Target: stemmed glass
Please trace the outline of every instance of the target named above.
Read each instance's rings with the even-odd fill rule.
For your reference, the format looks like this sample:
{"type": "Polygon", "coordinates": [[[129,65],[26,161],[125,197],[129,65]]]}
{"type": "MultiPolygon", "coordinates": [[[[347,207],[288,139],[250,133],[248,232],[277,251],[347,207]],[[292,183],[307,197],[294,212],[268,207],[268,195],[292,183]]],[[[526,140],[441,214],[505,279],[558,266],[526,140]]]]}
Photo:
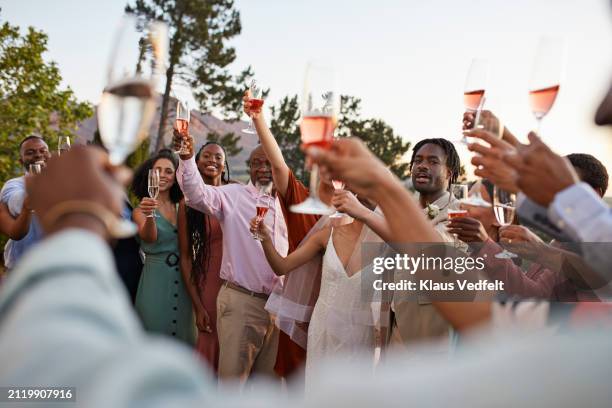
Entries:
{"type": "Polygon", "coordinates": [[[179,150],[174,152],[179,155],[186,154],[190,154],[185,144],[185,138],[187,138],[189,134],[190,112],[189,103],[185,100],[178,99],[177,104],[176,111],[176,115],[175,126],[181,136],[181,144],[179,150]]]}
{"type": "MultiPolygon", "coordinates": [[[[474,58],[471,63],[470,67],[467,74],[464,89],[464,107],[466,111],[477,113],[481,111],[484,104],[485,98],[484,98],[488,80],[489,72],[489,64],[486,59],[474,58]]],[[[468,142],[464,134],[463,136],[457,143],[467,144],[468,142]]]]}
{"type": "MultiPolygon", "coordinates": [[[[148,172],[148,193],[150,198],[157,199],[159,192],[159,186],[160,176],[159,169],[150,169],[148,172]]],[[[149,217],[154,217],[158,216],[153,213],[146,216],[149,217]]]]}
{"type": "Polygon", "coordinates": [[[531,109],[537,121],[537,133],[540,134],[541,124],[543,118],[551,109],[556,99],[565,68],[566,54],[566,46],[565,42],[562,38],[554,37],[542,37],[539,41],[533,66],[529,86],[529,98],[531,109]]]}
{"type": "MultiPolygon", "coordinates": [[[[306,72],[301,103],[302,120],[300,126],[302,145],[306,147],[315,146],[325,149],[330,148],[334,138],[334,131],[337,125],[340,103],[339,95],[335,88],[334,72],[331,67],[314,63],[309,63],[306,72]]],[[[333,213],[334,209],[323,203],[318,196],[318,166],[313,163],[310,175],[309,196],[304,202],[291,206],[290,211],[298,213],[328,215],[333,213]]]]}
{"type": "MultiPolygon", "coordinates": [[[[337,180],[332,180],[332,183],[335,190],[343,190],[345,186],[345,183],[341,181],[337,180]]],[[[346,215],[344,213],[337,210],[333,213],[333,214],[328,217],[333,218],[340,218],[346,215]]]]}
{"type": "MultiPolygon", "coordinates": [[[[252,109],[260,109],[264,102],[263,96],[263,92],[261,87],[257,86],[257,83],[255,79],[253,79],[249,87],[250,91],[250,99],[252,109]]],[[[253,120],[252,117],[248,127],[242,130],[244,133],[251,134],[256,134],[256,131],[253,125],[253,120]]]]}
{"type": "Polygon", "coordinates": [[[272,186],[272,182],[266,183],[262,183],[258,181],[256,183],[256,187],[258,191],[258,196],[256,202],[256,227],[255,231],[252,235],[255,240],[262,241],[263,239],[257,231],[259,224],[264,220],[265,216],[274,203],[274,198],[271,194],[272,186]]]}
{"type": "Polygon", "coordinates": [[[98,125],[102,141],[109,152],[110,162],[114,165],[120,165],[148,135],[150,126],[156,110],[155,80],[163,70],[167,44],[167,26],[162,22],[145,23],[132,15],[125,15],[117,31],[108,63],[106,84],[98,109],[98,125]]]}
{"type": "MultiPolygon", "coordinates": [[[[456,218],[464,217],[468,215],[468,211],[460,208],[456,209],[450,208],[450,205],[453,197],[460,201],[462,204],[468,197],[468,186],[464,184],[451,184],[448,207],[447,210],[447,216],[449,221],[456,218]]],[[[458,238],[456,234],[452,234],[455,238],[454,243],[455,248],[459,247],[458,246],[458,238]]]]}
{"type": "MultiPolygon", "coordinates": [[[[474,121],[474,129],[487,132],[501,139],[503,136],[504,126],[500,119],[493,115],[490,111],[486,111],[481,109],[482,110],[477,111],[474,121]]],[[[482,182],[481,178],[477,177],[475,182],[470,191],[469,197],[464,202],[465,204],[473,206],[486,207],[491,207],[491,204],[482,197],[481,192],[481,188],[482,182]]]]}
{"type": "MultiPolygon", "coordinates": [[[[512,224],[515,215],[516,203],[516,194],[499,188],[494,185],[493,202],[493,207],[496,219],[501,226],[507,226],[512,224]]],[[[508,259],[517,257],[517,255],[505,249],[503,251],[495,255],[496,258],[503,259],[508,259]]]]}
{"type": "Polygon", "coordinates": [[[67,152],[71,147],[70,137],[66,135],[62,136],[59,136],[58,143],[58,154],[60,157],[63,152],[67,152]]]}

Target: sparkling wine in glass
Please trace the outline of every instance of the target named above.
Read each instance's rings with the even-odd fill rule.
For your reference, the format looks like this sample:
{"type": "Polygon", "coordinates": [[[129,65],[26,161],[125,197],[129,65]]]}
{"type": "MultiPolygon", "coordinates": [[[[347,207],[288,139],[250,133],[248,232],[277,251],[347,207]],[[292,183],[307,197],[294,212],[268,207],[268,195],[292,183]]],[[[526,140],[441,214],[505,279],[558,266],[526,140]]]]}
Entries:
{"type": "MultiPolygon", "coordinates": [[[[148,172],[148,193],[150,198],[157,199],[159,192],[159,186],[160,176],[159,169],[150,169],[148,172]]],[[[149,217],[155,217],[154,212],[146,216],[149,217]]]]}
{"type": "Polygon", "coordinates": [[[118,28],[108,64],[106,85],[98,109],[98,123],[101,139],[108,151],[111,163],[115,165],[121,164],[148,135],[150,126],[156,110],[155,79],[164,68],[165,45],[167,40],[167,26],[159,22],[145,24],[132,15],[126,15],[118,28]]]}
{"type": "MultiPolygon", "coordinates": [[[[338,180],[332,180],[332,184],[335,190],[343,190],[345,186],[345,182],[338,180]]],[[[340,212],[336,210],[331,216],[330,214],[330,218],[340,218],[346,215],[345,213],[341,212],[340,212]]]]}
{"type": "MultiPolygon", "coordinates": [[[[275,199],[272,195],[272,182],[267,183],[263,183],[256,181],[255,185],[258,191],[258,196],[256,202],[256,220],[257,226],[263,221],[268,211],[274,204],[275,199]]],[[[261,242],[263,239],[257,231],[252,234],[253,238],[261,242]]]]}
{"type": "MultiPolygon", "coordinates": [[[[263,96],[263,91],[261,87],[257,85],[256,79],[253,79],[249,87],[250,91],[250,100],[252,109],[260,109],[263,105],[264,101],[263,96]]],[[[250,134],[256,134],[256,131],[253,125],[253,120],[251,119],[247,128],[243,129],[243,132],[250,134]]]]}
{"type": "Polygon", "coordinates": [[[541,124],[542,120],[548,113],[553,106],[560,88],[560,84],[564,74],[566,59],[566,45],[563,38],[555,37],[542,37],[539,41],[533,66],[529,86],[529,100],[531,109],[537,121],[537,133],[540,134],[541,124]]]}
{"type": "MultiPolygon", "coordinates": [[[[331,67],[310,62],[307,67],[301,103],[302,120],[300,124],[301,140],[304,147],[316,146],[327,150],[331,145],[334,138],[334,131],[337,125],[337,119],[340,107],[340,100],[334,84],[334,72],[331,67]]],[[[310,172],[309,196],[305,201],[291,207],[291,211],[298,213],[328,215],[333,213],[334,209],[323,203],[318,196],[318,166],[314,164],[310,172]]]]}
{"type": "MultiPolygon", "coordinates": [[[[483,108],[485,93],[487,85],[489,73],[489,64],[486,59],[474,58],[472,61],[466,77],[464,88],[464,107],[466,111],[478,113],[483,108]]],[[[458,142],[463,144],[467,144],[467,140],[464,134],[463,136],[458,142]]]]}
{"type": "MultiPolygon", "coordinates": [[[[515,217],[516,201],[516,194],[506,191],[495,186],[494,188],[493,207],[495,216],[500,226],[506,226],[511,225],[515,217]]],[[[508,259],[517,257],[517,255],[505,249],[503,251],[495,255],[496,258],[503,259],[508,259]]]]}
{"type": "Polygon", "coordinates": [[[181,136],[181,144],[179,150],[174,152],[179,155],[186,154],[190,154],[185,144],[185,140],[189,135],[190,111],[188,102],[185,100],[180,100],[180,98],[177,102],[176,113],[175,126],[181,136]]]}
{"type": "Polygon", "coordinates": [[[64,135],[59,137],[58,142],[58,155],[61,156],[61,154],[70,150],[71,146],[70,137],[66,135],[64,135]]]}

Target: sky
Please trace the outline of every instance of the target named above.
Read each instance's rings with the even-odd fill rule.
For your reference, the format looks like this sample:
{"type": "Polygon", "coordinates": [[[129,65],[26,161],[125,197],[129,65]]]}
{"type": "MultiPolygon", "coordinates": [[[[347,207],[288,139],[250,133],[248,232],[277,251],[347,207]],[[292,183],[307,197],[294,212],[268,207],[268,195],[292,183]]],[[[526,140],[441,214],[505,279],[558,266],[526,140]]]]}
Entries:
{"type": "MultiPolygon", "coordinates": [[[[289,1],[285,0],[234,0],[241,14],[242,34],[229,43],[236,48],[237,58],[231,68],[236,72],[249,65],[253,67],[259,83],[272,89],[266,104],[271,104],[284,96],[300,93],[306,62],[314,58],[328,61],[335,67],[340,92],[362,98],[362,114],[386,120],[404,139],[414,142],[427,137],[457,139],[460,135],[464,82],[472,57],[487,58],[491,65],[486,108],[493,110],[519,138],[525,140],[528,131],[535,128],[535,121],[529,109],[527,95],[529,79],[537,41],[543,35],[561,35],[567,40],[568,56],[564,79],[556,103],[543,122],[542,137],[559,153],[585,152],[595,155],[612,171],[612,129],[596,127],[593,123],[594,112],[612,78],[612,11],[609,0],[432,0],[426,1],[404,0],[354,1],[334,0],[289,1]]],[[[22,27],[31,25],[49,34],[48,59],[58,62],[65,83],[81,98],[98,103],[112,36],[127,0],[90,1],[86,0],[2,0],[0,19],[22,27]]],[[[470,157],[462,151],[462,159],[470,157]]]]}

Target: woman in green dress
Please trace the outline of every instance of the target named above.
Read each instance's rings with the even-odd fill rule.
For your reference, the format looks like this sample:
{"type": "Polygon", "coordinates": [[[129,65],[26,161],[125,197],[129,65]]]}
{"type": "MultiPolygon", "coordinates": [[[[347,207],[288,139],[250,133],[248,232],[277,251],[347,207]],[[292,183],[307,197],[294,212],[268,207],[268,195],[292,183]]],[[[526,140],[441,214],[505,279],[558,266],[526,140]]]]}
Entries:
{"type": "Polygon", "coordinates": [[[179,204],[182,200],[182,193],[176,179],[177,161],[170,151],[162,151],[156,156],[146,161],[136,170],[132,187],[134,194],[141,200],[139,206],[133,213],[133,219],[137,224],[141,248],[145,255],[145,261],[137,292],[135,306],[147,331],[165,334],[181,340],[191,345],[195,345],[196,335],[195,322],[192,303],[183,281],[180,270],[177,230],[177,212],[179,204]],[[159,192],[156,198],[149,197],[148,186],[149,169],[157,169],[159,173],[159,192]]]}

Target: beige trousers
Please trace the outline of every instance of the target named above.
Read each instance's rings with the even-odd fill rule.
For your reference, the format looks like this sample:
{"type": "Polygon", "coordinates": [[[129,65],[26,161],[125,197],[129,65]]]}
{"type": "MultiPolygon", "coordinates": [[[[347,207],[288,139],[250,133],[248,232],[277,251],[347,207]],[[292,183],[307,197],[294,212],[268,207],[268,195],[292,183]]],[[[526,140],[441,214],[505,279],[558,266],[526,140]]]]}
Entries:
{"type": "Polygon", "coordinates": [[[238,379],[243,383],[252,375],[264,374],[270,376],[275,376],[274,367],[276,361],[278,342],[278,331],[270,315],[264,308],[266,300],[243,293],[234,289],[222,286],[217,297],[217,327],[220,350],[218,372],[220,379],[238,379]]]}

